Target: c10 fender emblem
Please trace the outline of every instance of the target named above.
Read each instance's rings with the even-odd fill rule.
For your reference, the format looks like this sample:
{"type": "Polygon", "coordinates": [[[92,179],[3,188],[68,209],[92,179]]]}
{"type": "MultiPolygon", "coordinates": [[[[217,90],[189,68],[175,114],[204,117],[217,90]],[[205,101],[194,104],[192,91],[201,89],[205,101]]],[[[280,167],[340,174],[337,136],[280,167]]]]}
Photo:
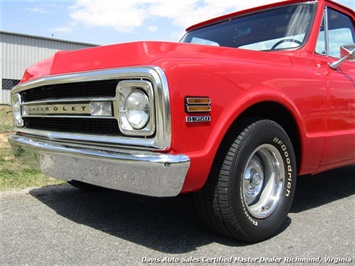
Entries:
{"type": "Polygon", "coordinates": [[[211,120],[211,116],[187,116],[186,118],[186,122],[188,123],[203,122],[210,122],[211,120]]]}

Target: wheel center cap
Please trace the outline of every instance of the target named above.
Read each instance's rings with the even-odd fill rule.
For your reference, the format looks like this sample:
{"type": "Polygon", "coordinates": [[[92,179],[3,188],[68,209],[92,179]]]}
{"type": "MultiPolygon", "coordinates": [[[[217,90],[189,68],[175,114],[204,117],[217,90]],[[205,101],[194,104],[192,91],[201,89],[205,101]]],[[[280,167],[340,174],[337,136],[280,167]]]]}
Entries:
{"type": "Polygon", "coordinates": [[[260,185],[260,184],[262,180],[262,178],[259,174],[259,173],[256,172],[252,177],[251,179],[251,183],[256,186],[260,185]]]}

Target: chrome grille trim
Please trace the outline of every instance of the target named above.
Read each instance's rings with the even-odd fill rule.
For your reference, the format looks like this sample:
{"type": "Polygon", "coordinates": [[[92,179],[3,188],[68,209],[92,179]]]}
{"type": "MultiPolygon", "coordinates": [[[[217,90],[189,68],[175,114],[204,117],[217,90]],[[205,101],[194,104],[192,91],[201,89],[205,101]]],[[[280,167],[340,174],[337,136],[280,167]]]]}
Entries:
{"type": "MultiPolygon", "coordinates": [[[[36,118],[40,117],[45,118],[77,118],[94,119],[112,119],[116,120],[116,118],[112,116],[94,116],[86,115],[88,116],[72,115],[60,115],[62,114],[56,115],[38,115],[32,114],[30,115],[24,115],[21,117],[26,118],[36,118]]],[[[21,128],[21,132],[22,130],[24,128],[21,128]]]]}
{"type": "MultiPolygon", "coordinates": [[[[161,68],[153,66],[139,67],[122,68],[60,75],[49,76],[17,85],[12,91],[12,95],[24,92],[31,89],[42,86],[61,84],[67,84],[81,82],[113,80],[117,80],[117,82],[124,80],[148,80],[152,84],[154,92],[155,116],[156,129],[155,133],[152,137],[148,137],[104,136],[85,134],[81,134],[46,131],[26,128],[15,128],[16,131],[41,138],[46,138],[53,141],[66,142],[81,142],[83,145],[87,143],[108,146],[112,147],[137,148],[152,150],[166,150],[170,148],[171,140],[171,127],[170,106],[168,85],[165,74],[161,68]]],[[[22,102],[23,105],[37,104],[41,102],[50,103],[70,102],[75,103],[71,100],[77,100],[83,102],[91,100],[101,100],[103,99],[115,101],[111,98],[102,98],[95,98],[55,99],[45,99],[40,101],[22,102]]],[[[86,119],[91,116],[85,116],[86,119]]],[[[51,114],[50,117],[55,117],[51,114]]],[[[107,119],[109,117],[102,117],[107,119]]],[[[93,117],[99,119],[99,117],[93,117]]]]}
{"type": "Polygon", "coordinates": [[[105,147],[105,151],[114,151],[118,148],[131,149],[150,150],[155,151],[159,149],[156,145],[156,141],[154,138],[150,139],[136,138],[127,137],[123,138],[101,135],[102,136],[94,135],[88,135],[73,133],[65,133],[48,131],[40,130],[41,131],[25,129],[20,132],[29,136],[33,139],[37,139],[43,141],[48,140],[66,145],[73,147],[87,148],[87,144],[90,143],[91,148],[99,148],[105,147]]]}
{"type": "MultiPolygon", "coordinates": [[[[73,99],[69,98],[67,99],[57,99],[53,100],[37,101],[26,102],[21,104],[22,108],[27,107],[44,105],[53,106],[51,105],[74,104],[85,104],[90,105],[90,103],[101,102],[109,102],[113,105],[114,98],[77,98],[73,99]]],[[[28,117],[46,117],[67,118],[81,118],[79,117],[88,118],[94,118],[98,119],[103,118],[114,118],[114,113],[110,116],[96,116],[85,114],[87,115],[82,115],[78,114],[74,115],[70,114],[66,115],[60,114],[24,114],[21,116],[25,118],[28,117]]]]}
{"type": "Polygon", "coordinates": [[[112,101],[115,99],[113,98],[84,98],[86,99],[80,98],[69,98],[67,99],[58,99],[39,101],[32,101],[23,103],[22,105],[29,105],[44,104],[63,103],[72,103],[89,102],[93,102],[108,101],[112,101]]]}

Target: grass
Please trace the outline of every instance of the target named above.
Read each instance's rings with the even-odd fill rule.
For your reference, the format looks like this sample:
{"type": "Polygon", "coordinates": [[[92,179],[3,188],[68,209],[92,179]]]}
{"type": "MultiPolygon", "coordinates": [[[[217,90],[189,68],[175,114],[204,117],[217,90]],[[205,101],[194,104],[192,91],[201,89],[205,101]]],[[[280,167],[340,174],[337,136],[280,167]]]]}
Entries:
{"type": "Polygon", "coordinates": [[[13,157],[10,145],[7,140],[9,135],[13,134],[12,116],[11,107],[9,106],[0,105],[0,191],[11,190],[18,190],[23,189],[29,187],[40,187],[49,185],[60,184],[64,182],[62,181],[47,177],[39,172],[39,171],[29,166],[22,163],[13,157]]]}
{"type": "Polygon", "coordinates": [[[10,132],[13,130],[12,115],[11,107],[9,106],[4,105],[0,105],[0,133],[5,133],[10,132]]]}

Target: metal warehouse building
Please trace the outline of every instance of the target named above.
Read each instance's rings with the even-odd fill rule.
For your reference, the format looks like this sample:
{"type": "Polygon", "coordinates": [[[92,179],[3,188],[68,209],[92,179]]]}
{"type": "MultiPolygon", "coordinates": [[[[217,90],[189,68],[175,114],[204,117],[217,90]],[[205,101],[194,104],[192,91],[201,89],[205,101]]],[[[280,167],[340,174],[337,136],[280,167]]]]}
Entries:
{"type": "Polygon", "coordinates": [[[55,52],[62,50],[76,50],[96,46],[92,44],[73,42],[49,38],[0,31],[0,38],[1,60],[0,71],[1,75],[0,100],[0,104],[10,104],[10,89],[19,82],[26,68],[35,63],[46,58],[53,56],[55,52]]]}

